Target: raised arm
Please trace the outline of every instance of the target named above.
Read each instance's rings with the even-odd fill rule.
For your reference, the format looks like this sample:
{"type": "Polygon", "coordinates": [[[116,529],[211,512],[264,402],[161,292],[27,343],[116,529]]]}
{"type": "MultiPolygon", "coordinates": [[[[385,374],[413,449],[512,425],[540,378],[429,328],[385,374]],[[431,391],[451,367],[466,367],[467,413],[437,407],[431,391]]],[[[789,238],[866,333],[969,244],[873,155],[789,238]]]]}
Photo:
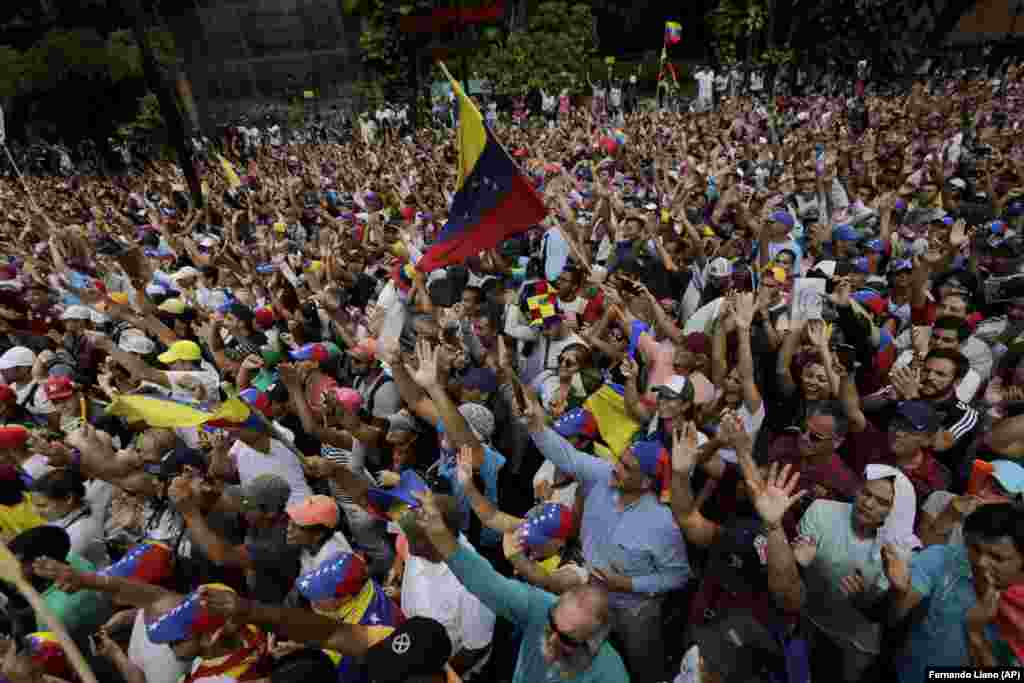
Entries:
{"type": "Polygon", "coordinates": [[[469,447],[464,446],[459,450],[458,459],[457,479],[461,483],[473,510],[485,526],[504,534],[517,530],[523,522],[523,519],[503,512],[483,495],[476,486],[473,480],[473,453],[469,447]]]}

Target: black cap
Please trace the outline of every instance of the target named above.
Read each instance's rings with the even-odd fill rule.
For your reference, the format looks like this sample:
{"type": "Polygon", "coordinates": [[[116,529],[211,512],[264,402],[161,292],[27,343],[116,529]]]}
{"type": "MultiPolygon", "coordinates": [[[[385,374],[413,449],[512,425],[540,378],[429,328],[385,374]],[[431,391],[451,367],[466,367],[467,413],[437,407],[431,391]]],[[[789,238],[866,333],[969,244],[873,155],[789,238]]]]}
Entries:
{"type": "Polygon", "coordinates": [[[452,653],[452,644],[443,626],[436,621],[423,617],[412,617],[406,621],[384,640],[372,647],[365,656],[367,679],[373,683],[403,683],[410,677],[441,673],[452,653]]]}
{"type": "Polygon", "coordinates": [[[337,679],[337,667],[327,653],[320,649],[306,648],[289,654],[276,661],[270,677],[270,683],[334,683],[337,679]]]}

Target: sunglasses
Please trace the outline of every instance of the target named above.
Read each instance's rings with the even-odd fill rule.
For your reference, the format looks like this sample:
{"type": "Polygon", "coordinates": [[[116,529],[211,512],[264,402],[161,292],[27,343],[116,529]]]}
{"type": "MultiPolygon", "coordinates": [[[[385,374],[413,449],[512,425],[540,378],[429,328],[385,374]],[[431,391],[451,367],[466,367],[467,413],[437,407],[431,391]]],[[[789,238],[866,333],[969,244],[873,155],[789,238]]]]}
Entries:
{"type": "Polygon", "coordinates": [[[553,606],[548,615],[548,626],[552,632],[558,637],[560,643],[564,646],[570,649],[575,649],[584,645],[585,643],[570,636],[559,630],[555,622],[553,614],[554,610],[553,606]]]}
{"type": "Polygon", "coordinates": [[[833,437],[830,435],[824,435],[811,431],[809,427],[805,427],[803,434],[807,436],[809,440],[813,443],[820,443],[831,439],[833,437]]]}

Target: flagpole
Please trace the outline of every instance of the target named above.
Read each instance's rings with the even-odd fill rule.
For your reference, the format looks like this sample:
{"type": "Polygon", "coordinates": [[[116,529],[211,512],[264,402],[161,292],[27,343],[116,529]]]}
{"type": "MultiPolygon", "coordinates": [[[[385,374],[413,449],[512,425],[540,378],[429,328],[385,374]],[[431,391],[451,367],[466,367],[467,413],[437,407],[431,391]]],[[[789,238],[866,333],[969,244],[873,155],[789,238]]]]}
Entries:
{"type": "Polygon", "coordinates": [[[33,196],[32,193],[20,171],[10,151],[5,142],[4,141],[3,147],[8,159],[31,203],[36,210],[37,211],[41,211],[33,196]]]}

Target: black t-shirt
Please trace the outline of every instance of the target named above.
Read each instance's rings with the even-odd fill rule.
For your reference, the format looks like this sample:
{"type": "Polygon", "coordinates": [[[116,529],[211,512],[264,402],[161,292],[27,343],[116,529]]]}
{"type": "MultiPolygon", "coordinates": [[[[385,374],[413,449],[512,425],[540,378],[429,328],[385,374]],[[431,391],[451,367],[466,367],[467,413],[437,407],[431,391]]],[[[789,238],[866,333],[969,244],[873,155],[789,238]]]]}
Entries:
{"type": "Polygon", "coordinates": [[[291,431],[295,436],[294,446],[304,455],[308,457],[319,456],[321,451],[321,441],[317,438],[307,433],[304,429],[301,421],[299,417],[291,413],[277,420],[280,424],[291,431]]]}
{"type": "Polygon", "coordinates": [[[268,529],[250,529],[246,536],[245,543],[254,569],[247,576],[247,584],[253,598],[268,604],[280,604],[291,589],[300,571],[300,548],[288,545],[286,539],[287,528],[284,523],[268,529]]]}
{"type": "Polygon", "coordinates": [[[364,273],[360,273],[357,277],[354,285],[347,290],[349,294],[349,305],[362,309],[367,305],[374,294],[376,290],[376,283],[374,279],[364,273]]]}

